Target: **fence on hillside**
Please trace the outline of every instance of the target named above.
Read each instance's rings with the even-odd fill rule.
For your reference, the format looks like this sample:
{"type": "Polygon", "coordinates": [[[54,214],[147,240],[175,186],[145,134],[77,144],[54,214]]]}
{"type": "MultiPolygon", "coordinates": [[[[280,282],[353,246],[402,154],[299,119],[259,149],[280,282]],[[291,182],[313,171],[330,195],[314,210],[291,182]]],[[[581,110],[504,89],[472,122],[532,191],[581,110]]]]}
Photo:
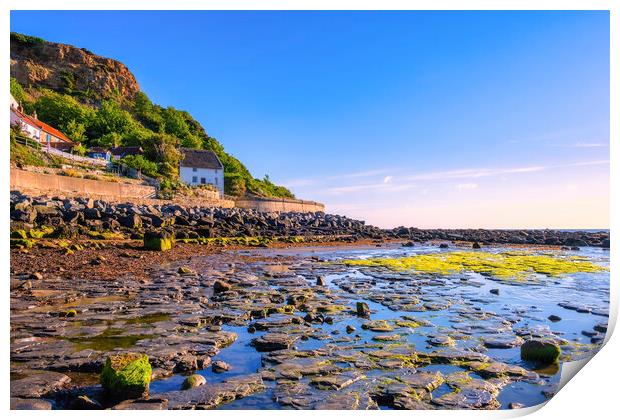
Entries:
{"type": "Polygon", "coordinates": [[[142,174],[142,172],[123,163],[117,162],[111,162],[108,166],[108,171],[114,173],[126,176],[135,179],[139,179],[145,182],[147,184],[159,188],[160,184],[159,180],[142,174]]]}
{"type": "Polygon", "coordinates": [[[37,149],[41,149],[41,144],[37,141],[27,137],[17,135],[19,136],[15,136],[15,141],[19,144],[29,147],[37,149]]]}
{"type": "Polygon", "coordinates": [[[65,159],[72,160],[78,162],[94,165],[101,166],[107,166],[108,162],[102,159],[98,159],[92,158],[76,155],[69,153],[47,146],[40,149],[49,154],[61,157],[65,159]]]}

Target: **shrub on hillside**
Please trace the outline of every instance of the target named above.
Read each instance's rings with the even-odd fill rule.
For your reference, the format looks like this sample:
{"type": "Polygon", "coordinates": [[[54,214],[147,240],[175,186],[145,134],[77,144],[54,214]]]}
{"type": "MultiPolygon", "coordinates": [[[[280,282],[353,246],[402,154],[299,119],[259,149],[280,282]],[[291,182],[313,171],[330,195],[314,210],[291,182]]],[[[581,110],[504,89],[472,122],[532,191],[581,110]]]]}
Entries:
{"type": "Polygon", "coordinates": [[[129,155],[121,159],[120,162],[130,167],[140,171],[143,174],[147,176],[154,177],[158,175],[158,168],[156,163],[149,160],[140,155],[129,155]]]}
{"type": "Polygon", "coordinates": [[[11,32],[10,37],[12,41],[25,45],[32,45],[30,46],[46,44],[46,41],[44,39],[37,37],[22,34],[14,32],[11,32]]]}

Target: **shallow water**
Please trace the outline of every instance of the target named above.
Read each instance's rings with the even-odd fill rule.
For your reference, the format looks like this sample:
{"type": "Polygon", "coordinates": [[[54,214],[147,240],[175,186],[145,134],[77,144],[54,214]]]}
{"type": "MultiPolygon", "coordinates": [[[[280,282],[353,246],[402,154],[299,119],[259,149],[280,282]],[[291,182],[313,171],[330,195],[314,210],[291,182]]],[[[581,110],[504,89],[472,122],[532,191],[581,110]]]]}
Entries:
{"type": "MultiPolygon", "coordinates": [[[[538,368],[521,360],[519,346],[511,348],[486,348],[482,339],[499,337],[532,334],[564,340],[562,360],[575,360],[585,357],[598,349],[599,344],[594,344],[582,331],[591,331],[596,324],[606,324],[609,304],[609,272],[579,273],[556,278],[538,276],[533,284],[495,280],[473,272],[450,275],[421,276],[414,273],[351,267],[330,263],[344,259],[407,256],[424,253],[454,251],[422,246],[413,248],[389,246],[358,248],[300,248],[244,251],[232,253],[237,256],[256,256],[267,260],[276,256],[294,257],[289,267],[292,276],[306,279],[309,286],[314,286],[317,274],[325,277],[330,293],[337,295],[338,302],[354,309],[356,302],[366,302],[372,311],[371,320],[393,320],[408,316],[429,324],[415,328],[398,328],[396,332],[379,333],[363,329],[361,325],[368,321],[347,312],[335,315],[333,324],[312,325],[325,335],[316,334],[296,342],[295,348],[301,350],[321,349],[328,344],[345,347],[354,344],[383,344],[372,339],[379,334],[400,334],[400,344],[413,344],[417,352],[430,352],[443,349],[427,341],[432,336],[452,336],[455,340],[455,348],[483,352],[496,361],[524,367],[531,372],[538,368]],[[376,297],[412,292],[422,303],[439,303],[423,311],[394,309],[387,307],[398,300],[379,303],[376,297]],[[364,291],[355,294],[344,290],[352,284],[364,285],[364,291]],[[359,334],[353,342],[338,343],[342,337],[350,337],[359,334]],[[561,321],[552,322],[547,319],[551,315],[561,316],[561,321]],[[345,332],[347,325],[355,328],[353,335],[345,332]],[[569,303],[570,308],[560,307],[559,303],[569,303]],[[498,289],[498,295],[492,294],[490,289],[498,289]],[[450,307],[440,307],[448,301],[450,307]]],[[[224,361],[232,366],[231,371],[215,374],[210,368],[197,372],[206,377],[208,383],[217,383],[233,377],[258,372],[263,366],[261,354],[249,342],[266,332],[249,333],[246,326],[223,325],[222,329],[238,333],[238,339],[212,359],[224,361]]],[[[553,391],[559,380],[560,370],[540,371],[538,380],[515,380],[503,385],[497,399],[504,409],[512,402],[530,406],[544,402],[553,391]]],[[[267,390],[223,405],[221,409],[286,408],[273,400],[274,382],[266,382],[267,390]]],[[[578,251],[552,251],[564,255],[577,255],[603,266],[609,266],[609,252],[598,248],[584,248],[578,251]]],[[[151,383],[151,394],[179,389],[184,377],[177,375],[151,383]]],[[[441,372],[444,376],[465,369],[451,364],[433,364],[416,367],[418,371],[441,372]]],[[[373,369],[365,372],[364,386],[369,386],[391,372],[385,370],[373,369]]],[[[432,393],[434,399],[453,390],[444,383],[432,393]]],[[[497,247],[490,252],[499,252],[507,249],[497,247]]],[[[205,264],[215,257],[205,256],[205,264]]],[[[351,389],[361,388],[359,381],[351,389]]],[[[260,276],[262,272],[258,268],[254,274],[260,276]]],[[[480,379],[473,372],[471,378],[480,379]]],[[[278,314],[265,319],[276,319],[278,314]]]]}

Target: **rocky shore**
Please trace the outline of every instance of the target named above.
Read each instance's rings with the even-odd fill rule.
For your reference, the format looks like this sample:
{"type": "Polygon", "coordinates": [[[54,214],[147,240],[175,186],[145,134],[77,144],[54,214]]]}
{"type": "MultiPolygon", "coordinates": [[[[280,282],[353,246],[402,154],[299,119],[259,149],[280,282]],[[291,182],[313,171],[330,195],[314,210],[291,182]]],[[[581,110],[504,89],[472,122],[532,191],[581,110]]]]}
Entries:
{"type": "Polygon", "coordinates": [[[399,273],[380,266],[354,267],[346,260],[365,255],[402,256],[414,252],[472,251],[472,242],[486,250],[501,249],[501,242],[545,244],[553,246],[523,248],[533,255],[551,250],[562,257],[584,258],[608,266],[608,234],[543,231],[475,231],[399,229],[383,230],[346,217],[316,213],[265,214],[247,210],[113,204],[89,199],[37,198],[11,193],[11,407],[17,409],[179,409],[244,408],[351,409],[485,409],[514,408],[541,403],[555,393],[560,360],[576,360],[598,350],[607,329],[609,272],[575,273],[560,283],[556,277],[515,282],[476,273],[399,273]],[[144,248],[150,237],[175,239],[172,249],[162,252],[144,248]],[[579,250],[585,244],[599,247],[579,250]]]}
{"type": "MultiPolygon", "coordinates": [[[[31,229],[45,226],[48,232],[41,235],[56,238],[75,238],[79,236],[102,239],[117,239],[121,238],[142,239],[145,230],[165,230],[176,239],[195,240],[202,238],[225,238],[240,237],[263,238],[262,243],[275,238],[294,238],[299,241],[305,239],[332,241],[336,239],[349,242],[364,239],[384,240],[397,239],[415,242],[438,241],[464,241],[482,244],[523,244],[577,247],[584,246],[609,247],[610,237],[608,232],[574,232],[550,230],[421,229],[402,227],[391,229],[381,229],[347,217],[322,213],[261,213],[254,210],[188,207],[173,204],[158,206],[115,204],[84,198],[73,199],[60,197],[31,197],[12,191],[10,209],[11,223],[14,240],[27,240],[29,236],[20,234],[31,229]]],[[[21,242],[13,241],[16,246],[21,242]]],[[[22,242],[25,247],[29,242],[22,242]]]]}

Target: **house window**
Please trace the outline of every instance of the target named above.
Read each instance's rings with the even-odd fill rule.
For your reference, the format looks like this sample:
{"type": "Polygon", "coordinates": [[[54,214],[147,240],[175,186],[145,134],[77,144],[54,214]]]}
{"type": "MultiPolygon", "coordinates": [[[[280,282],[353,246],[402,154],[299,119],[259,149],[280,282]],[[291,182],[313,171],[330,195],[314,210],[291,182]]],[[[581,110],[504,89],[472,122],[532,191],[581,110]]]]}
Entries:
{"type": "Polygon", "coordinates": [[[193,167],[195,168],[192,168],[193,173],[194,172],[197,172],[197,168],[193,167]]]}
{"type": "Polygon", "coordinates": [[[198,182],[198,178],[197,176],[193,176],[192,179],[192,183],[196,183],[198,182]]]}
{"type": "Polygon", "coordinates": [[[51,136],[48,132],[46,135],[46,140],[49,144],[51,141],[51,136]]]}
{"type": "Polygon", "coordinates": [[[218,183],[218,179],[219,178],[215,177],[215,182],[216,186],[218,183]]]}
{"type": "Polygon", "coordinates": [[[206,184],[206,178],[202,177],[201,180],[201,184],[206,184]]]}

